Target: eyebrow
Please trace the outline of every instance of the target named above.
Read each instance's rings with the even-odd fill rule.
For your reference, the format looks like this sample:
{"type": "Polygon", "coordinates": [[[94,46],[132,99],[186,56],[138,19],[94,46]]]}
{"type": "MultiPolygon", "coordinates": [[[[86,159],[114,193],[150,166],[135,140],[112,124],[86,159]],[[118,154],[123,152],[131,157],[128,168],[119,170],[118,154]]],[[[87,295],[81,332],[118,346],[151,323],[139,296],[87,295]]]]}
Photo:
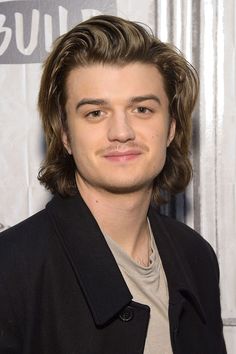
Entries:
{"type": "Polygon", "coordinates": [[[161,105],[161,101],[159,97],[153,94],[149,94],[151,95],[138,96],[132,97],[130,100],[131,103],[137,103],[142,102],[148,100],[152,100],[156,101],[159,105],[161,105]]]}
{"type": "Polygon", "coordinates": [[[103,105],[109,103],[106,100],[102,99],[89,98],[85,98],[83,99],[82,99],[78,102],[76,106],[76,110],[78,110],[81,106],[86,105],[103,105]]]}
{"type": "MultiPolygon", "coordinates": [[[[81,106],[86,105],[96,105],[100,106],[101,105],[108,104],[108,101],[104,99],[88,98],[84,98],[79,101],[76,106],[76,110],[78,110],[81,106]]],[[[156,101],[159,105],[161,105],[161,101],[159,97],[155,95],[151,94],[149,95],[135,96],[130,98],[130,102],[131,104],[135,103],[139,103],[148,100],[152,100],[156,101]]]]}

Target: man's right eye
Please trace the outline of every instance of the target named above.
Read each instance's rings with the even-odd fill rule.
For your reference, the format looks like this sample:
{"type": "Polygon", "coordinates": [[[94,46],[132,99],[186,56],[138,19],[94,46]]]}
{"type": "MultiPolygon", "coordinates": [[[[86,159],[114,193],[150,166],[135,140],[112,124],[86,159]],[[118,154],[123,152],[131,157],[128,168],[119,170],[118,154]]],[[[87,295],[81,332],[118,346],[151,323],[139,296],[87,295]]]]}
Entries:
{"type": "Polygon", "coordinates": [[[96,111],[92,111],[86,114],[86,117],[91,118],[97,118],[101,117],[101,116],[103,112],[100,110],[94,110],[96,111]]]}

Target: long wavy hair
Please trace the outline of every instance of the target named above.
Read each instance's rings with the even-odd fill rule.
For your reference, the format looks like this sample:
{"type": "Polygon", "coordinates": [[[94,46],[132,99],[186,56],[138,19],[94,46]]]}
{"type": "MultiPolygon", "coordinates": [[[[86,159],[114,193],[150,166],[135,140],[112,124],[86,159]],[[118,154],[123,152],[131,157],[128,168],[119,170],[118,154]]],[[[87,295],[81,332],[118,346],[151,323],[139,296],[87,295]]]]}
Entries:
{"type": "Polygon", "coordinates": [[[127,64],[136,62],[154,64],[163,77],[164,86],[169,102],[169,115],[176,120],[176,132],[173,140],[167,149],[166,161],[162,171],[155,179],[153,183],[153,200],[159,205],[167,200],[166,196],[171,196],[185,189],[192,176],[192,169],[189,157],[189,149],[191,141],[191,115],[195,105],[199,88],[198,76],[194,68],[184,57],[181,52],[172,45],[164,43],[154,36],[151,31],[140,24],[113,16],[102,15],[93,17],[79,24],[67,33],[56,40],[52,52],[45,61],[39,94],[38,105],[43,124],[46,141],[46,155],[39,172],[38,178],[41,183],[53,193],[58,193],[64,196],[74,195],[77,191],[75,179],[76,166],[72,156],[67,153],[62,141],[62,130],[67,131],[67,119],[65,111],[66,98],[66,80],[72,69],[100,63],[105,64],[111,64],[123,66],[127,64]]]}

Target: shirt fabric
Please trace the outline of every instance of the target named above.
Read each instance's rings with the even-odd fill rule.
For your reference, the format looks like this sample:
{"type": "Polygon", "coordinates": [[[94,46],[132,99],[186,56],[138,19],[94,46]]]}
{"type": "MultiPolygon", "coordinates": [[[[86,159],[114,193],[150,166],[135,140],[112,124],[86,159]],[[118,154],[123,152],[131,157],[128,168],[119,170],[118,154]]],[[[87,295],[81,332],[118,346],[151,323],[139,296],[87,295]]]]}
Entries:
{"type": "Polygon", "coordinates": [[[162,264],[154,239],[149,223],[150,237],[150,244],[151,248],[150,257],[150,264],[146,267],[137,263],[113,240],[109,236],[105,235],[105,238],[117,263],[125,281],[133,297],[133,300],[139,303],[147,305],[150,307],[150,318],[145,345],[144,354],[172,354],[172,349],[170,339],[168,312],[168,307],[169,297],[166,277],[164,271],[162,264]]]}

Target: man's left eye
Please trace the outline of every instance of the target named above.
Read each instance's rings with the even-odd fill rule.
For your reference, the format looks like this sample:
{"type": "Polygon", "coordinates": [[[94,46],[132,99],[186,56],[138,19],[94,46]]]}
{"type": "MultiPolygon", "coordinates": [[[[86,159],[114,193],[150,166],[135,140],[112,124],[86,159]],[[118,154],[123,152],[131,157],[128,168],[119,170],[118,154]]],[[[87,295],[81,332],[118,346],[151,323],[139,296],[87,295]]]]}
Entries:
{"type": "Polygon", "coordinates": [[[142,107],[137,107],[136,110],[138,113],[143,113],[144,114],[152,112],[151,111],[149,108],[145,107],[140,106],[142,107]]]}

